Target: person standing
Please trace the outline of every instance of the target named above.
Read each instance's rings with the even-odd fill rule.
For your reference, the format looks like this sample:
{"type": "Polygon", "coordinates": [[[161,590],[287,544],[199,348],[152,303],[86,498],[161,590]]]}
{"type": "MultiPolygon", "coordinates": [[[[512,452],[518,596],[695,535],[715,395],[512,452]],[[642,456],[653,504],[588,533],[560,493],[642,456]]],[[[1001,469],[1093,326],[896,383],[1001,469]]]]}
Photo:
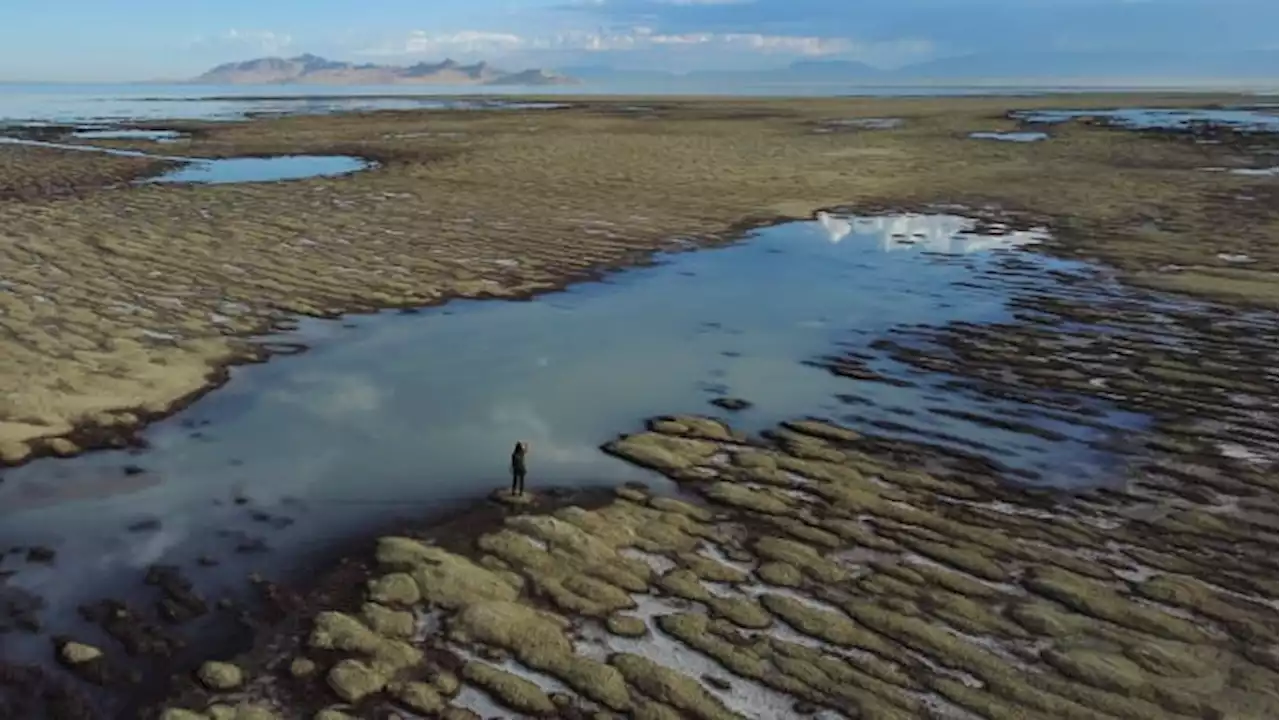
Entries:
{"type": "Polygon", "coordinates": [[[523,495],[526,473],[526,457],[529,447],[527,443],[521,441],[516,443],[511,455],[511,470],[512,478],[511,495],[523,495]]]}

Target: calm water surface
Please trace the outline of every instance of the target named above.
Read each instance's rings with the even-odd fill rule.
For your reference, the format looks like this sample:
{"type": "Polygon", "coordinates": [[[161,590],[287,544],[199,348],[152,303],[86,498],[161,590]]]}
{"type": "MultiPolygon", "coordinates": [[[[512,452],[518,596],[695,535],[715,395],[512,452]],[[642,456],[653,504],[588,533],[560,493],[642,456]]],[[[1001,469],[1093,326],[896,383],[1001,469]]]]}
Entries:
{"type": "MultiPolygon", "coordinates": [[[[517,439],[532,441],[531,484],[609,485],[656,476],[604,455],[597,446],[655,413],[719,411],[707,402],[720,394],[746,398],[755,407],[730,417],[741,429],[758,430],[790,417],[819,413],[868,429],[876,421],[900,422],[899,436],[919,439],[940,433],[990,446],[997,461],[1039,475],[1038,483],[1063,485],[1109,477],[1117,460],[1095,446],[1107,433],[1044,417],[1034,407],[985,400],[941,387],[949,378],[877,359],[875,370],[916,384],[905,388],[838,377],[801,362],[832,352],[836,343],[861,349],[896,326],[1007,320],[1012,289],[1000,282],[969,283],[975,270],[997,268],[1011,257],[1068,272],[1081,266],[1009,249],[1038,239],[1034,232],[991,237],[967,235],[968,220],[950,216],[849,218],[821,215],[817,221],[770,228],[731,248],[666,256],[657,267],[632,270],[528,302],[464,301],[412,315],[385,313],[336,321],[305,321],[295,337],[314,345],[307,354],[237,369],[229,385],[145,433],[152,447],[144,453],[102,452],[67,460],[42,460],[6,473],[0,487],[0,546],[45,544],[60,553],[53,568],[26,565],[13,555],[4,567],[19,570],[8,582],[44,597],[53,626],[71,622],[74,605],[137,582],[132,570],[158,562],[183,564],[203,589],[234,586],[251,570],[273,573],[328,542],[405,515],[420,514],[504,485],[508,447],[517,439]],[[1067,436],[1056,442],[930,413],[931,408],[1014,415],[1067,436]],[[235,549],[254,537],[266,540],[271,552],[236,555],[235,549]],[[194,568],[202,553],[224,559],[218,568],[194,568]],[[839,393],[859,396],[856,407],[834,398],[839,393]],[[287,528],[272,525],[281,516],[294,522],[287,528]],[[145,472],[125,473],[131,463],[145,472]]],[[[1118,428],[1140,427],[1143,419],[1098,407],[1102,421],[1118,428]]],[[[47,639],[10,637],[39,655],[47,652],[47,639]]],[[[91,639],[95,630],[72,627],[91,639]]]]}

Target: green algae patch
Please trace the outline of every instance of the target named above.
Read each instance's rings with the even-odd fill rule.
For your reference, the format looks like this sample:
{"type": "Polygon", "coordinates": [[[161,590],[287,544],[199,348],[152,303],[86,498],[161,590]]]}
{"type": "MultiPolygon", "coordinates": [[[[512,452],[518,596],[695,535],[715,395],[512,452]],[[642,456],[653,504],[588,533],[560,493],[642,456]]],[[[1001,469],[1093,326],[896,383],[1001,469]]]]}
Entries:
{"type": "Polygon", "coordinates": [[[363,603],[361,610],[361,617],[364,622],[374,633],[391,638],[406,639],[413,637],[416,627],[416,622],[413,613],[402,610],[394,610],[376,603],[363,603]]]}
{"type": "Polygon", "coordinates": [[[1027,630],[1033,633],[1053,637],[1065,637],[1077,635],[1085,631],[1091,621],[1087,617],[1063,611],[1059,605],[1041,601],[1024,601],[1012,606],[1009,611],[1009,616],[1027,630]]]}
{"type": "Polygon", "coordinates": [[[551,700],[535,683],[482,662],[473,661],[465,664],[462,669],[463,678],[483,690],[504,706],[518,712],[538,716],[549,716],[557,713],[557,708],[551,700]]]}
{"type": "MultiPolygon", "coordinates": [[[[633,586],[648,587],[645,583],[624,568],[601,557],[585,557],[581,554],[554,548],[549,552],[538,547],[528,535],[507,529],[481,537],[479,547],[502,559],[525,575],[540,592],[548,596],[558,607],[567,612],[602,617],[616,611],[635,607],[630,594],[623,589],[591,575],[595,574],[622,579],[633,586]]],[[[617,558],[616,553],[606,547],[602,550],[609,556],[617,558]]],[[[514,599],[514,594],[507,598],[486,598],[491,599],[514,599]]],[[[577,532],[590,538],[578,528],[573,528],[577,532]]],[[[567,527],[574,527],[567,523],[560,523],[567,527]]]]}
{"type": "Polygon", "coordinates": [[[855,647],[891,657],[901,654],[879,636],[862,628],[845,615],[811,606],[792,597],[765,593],[759,599],[766,609],[800,632],[833,644],[845,647],[855,647]]]}
{"type": "Polygon", "coordinates": [[[697,477],[687,474],[695,467],[708,461],[718,450],[718,445],[709,441],[674,436],[657,432],[642,432],[609,442],[603,447],[606,451],[641,466],[656,470],[680,479],[693,479],[697,477]]]}
{"type": "Polygon", "coordinates": [[[712,520],[712,513],[706,509],[678,499],[662,496],[657,496],[647,499],[648,505],[657,510],[669,513],[676,513],[687,516],[700,522],[708,522],[712,520]]]}
{"type": "Polygon", "coordinates": [[[634,638],[642,637],[648,634],[648,627],[642,619],[634,616],[622,614],[612,614],[606,620],[606,627],[610,633],[623,637],[634,638]]]}
{"type": "Polygon", "coordinates": [[[437,690],[430,684],[412,681],[391,683],[387,688],[389,693],[404,705],[412,710],[429,715],[438,713],[442,710],[445,704],[443,699],[437,690]]]}
{"type": "Polygon", "coordinates": [[[409,538],[385,537],[378,540],[377,559],[379,563],[390,568],[406,570],[417,585],[422,599],[432,604],[451,609],[476,600],[513,600],[518,594],[520,589],[509,577],[487,569],[463,557],[409,538]]]}
{"type": "Polygon", "coordinates": [[[765,582],[772,585],[784,587],[799,587],[803,581],[803,573],[796,566],[783,562],[763,562],[756,570],[756,575],[765,582]]]}
{"type": "Polygon", "coordinates": [[[1088,615],[1113,622],[1120,625],[1173,640],[1196,643],[1208,640],[1206,634],[1194,625],[1182,619],[1139,605],[1120,595],[1103,585],[1062,569],[1038,567],[1029,571],[1022,583],[1029,589],[1088,615]]]}
{"type": "Polygon", "coordinates": [[[745,583],[749,577],[747,573],[738,568],[730,566],[700,554],[684,552],[676,554],[675,558],[678,563],[692,572],[700,579],[713,582],[734,583],[745,583]]]}
{"type": "Polygon", "coordinates": [[[228,691],[239,687],[244,681],[242,669],[231,663],[209,661],[202,664],[197,673],[197,677],[204,686],[214,691],[228,691]]]}
{"type": "Polygon", "coordinates": [[[318,711],[313,718],[313,720],[357,720],[355,717],[345,712],[340,707],[329,707],[318,711]]]}
{"type": "Polygon", "coordinates": [[[401,669],[420,663],[424,657],[421,651],[399,640],[390,639],[376,633],[354,617],[339,612],[325,611],[316,616],[309,640],[311,647],[326,650],[338,650],[366,655],[378,671],[389,675],[401,669]]]}
{"type": "Polygon", "coordinates": [[[359,660],[348,658],[340,661],[328,672],[326,682],[336,695],[347,702],[357,702],[367,696],[381,691],[387,685],[389,678],[371,666],[359,660]]]}
{"type": "Polygon", "coordinates": [[[368,593],[371,600],[384,605],[393,606],[412,606],[418,604],[422,598],[421,591],[411,575],[403,572],[394,572],[372,579],[368,583],[368,593]]]}
{"type": "Polygon", "coordinates": [[[700,490],[708,499],[721,504],[770,515],[788,513],[793,511],[792,503],[786,495],[765,489],[758,490],[727,482],[716,482],[700,490]]]}
{"type": "Polygon", "coordinates": [[[1082,648],[1055,649],[1042,653],[1041,657],[1049,664],[1067,676],[1101,689],[1127,694],[1135,692],[1147,683],[1143,670],[1134,662],[1119,654],[1082,648]]]}
{"type": "Polygon", "coordinates": [[[815,580],[826,583],[840,582],[848,578],[848,572],[836,564],[826,559],[812,546],[784,538],[774,537],[766,537],[755,540],[754,547],[756,553],[766,559],[791,565],[800,569],[815,580]]]}
{"type": "Polygon", "coordinates": [[[738,720],[738,716],[728,710],[712,695],[695,680],[639,656],[620,652],[610,657],[609,664],[618,669],[629,683],[651,698],[674,708],[688,716],[702,720],[738,720]]]}
{"type": "Polygon", "coordinates": [[[631,704],[622,677],[611,667],[573,654],[572,644],[565,633],[571,624],[562,617],[512,602],[489,601],[469,605],[450,620],[450,635],[459,642],[478,642],[498,647],[510,652],[526,666],[551,674],[584,695],[615,710],[626,710],[631,704]]]}

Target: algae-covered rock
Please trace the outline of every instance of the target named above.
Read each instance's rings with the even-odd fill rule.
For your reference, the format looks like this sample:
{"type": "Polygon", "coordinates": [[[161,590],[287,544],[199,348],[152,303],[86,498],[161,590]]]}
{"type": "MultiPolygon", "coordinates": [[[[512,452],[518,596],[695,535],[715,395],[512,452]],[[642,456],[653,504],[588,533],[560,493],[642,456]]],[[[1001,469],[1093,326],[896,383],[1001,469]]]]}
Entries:
{"type": "Polygon", "coordinates": [[[209,720],[208,716],[204,714],[181,708],[165,708],[160,715],[160,720],[209,720]]]}
{"type": "Polygon", "coordinates": [[[866,650],[887,654],[891,652],[890,647],[881,637],[859,626],[843,614],[818,608],[791,597],[766,593],[760,596],[760,602],[764,607],[801,633],[844,647],[858,647],[866,650]]]}
{"type": "Polygon", "coordinates": [[[349,658],[340,661],[330,670],[326,678],[329,686],[340,698],[348,702],[356,702],[369,695],[380,691],[387,685],[388,677],[362,661],[349,658]]]}
{"type": "Polygon", "coordinates": [[[224,704],[214,704],[205,709],[205,714],[212,720],[236,720],[239,708],[224,704]]]}
{"type": "Polygon", "coordinates": [[[641,656],[621,652],[611,657],[610,662],[629,682],[650,697],[673,707],[689,716],[703,720],[737,720],[737,716],[728,710],[697,681],[653,662],[641,656]]]}
{"type": "Polygon", "coordinates": [[[417,585],[423,600],[450,610],[471,602],[481,600],[513,600],[519,592],[519,587],[513,584],[510,577],[487,569],[466,558],[437,547],[425,545],[413,539],[398,537],[385,537],[378,540],[377,559],[381,564],[398,569],[406,569],[417,585]]]}
{"type": "Polygon", "coordinates": [[[1120,654],[1083,648],[1054,648],[1044,652],[1041,656],[1045,661],[1068,677],[1076,679],[1098,688],[1123,693],[1131,693],[1147,683],[1142,668],[1120,654]]]}
{"type": "Polygon", "coordinates": [[[198,670],[197,675],[202,684],[210,689],[224,691],[239,687],[244,681],[242,670],[234,664],[222,662],[209,661],[204,663],[198,670]]]}
{"type": "Polygon", "coordinates": [[[792,512],[792,501],[785,495],[768,491],[767,489],[756,490],[732,482],[717,482],[700,489],[709,500],[741,509],[767,514],[784,514],[792,512]]]}
{"type": "Polygon", "coordinates": [[[705,601],[713,613],[728,620],[738,626],[750,629],[763,629],[769,627],[772,623],[772,616],[755,600],[750,598],[734,596],[711,596],[705,601]]]}
{"type": "Polygon", "coordinates": [[[678,499],[662,496],[656,496],[648,499],[648,505],[657,510],[684,515],[700,522],[709,522],[712,518],[712,513],[706,509],[678,499]]]}
{"type": "Polygon", "coordinates": [[[426,683],[420,682],[398,682],[392,684],[388,687],[389,693],[406,706],[416,711],[430,715],[437,713],[444,707],[444,700],[434,687],[426,683]]]}
{"type": "Polygon", "coordinates": [[[370,580],[368,584],[368,591],[370,599],[380,604],[392,606],[411,606],[420,602],[422,598],[418,585],[410,574],[402,572],[394,572],[370,580]]]}
{"type": "Polygon", "coordinates": [[[638,465],[669,474],[676,475],[708,460],[718,451],[718,444],[708,441],[670,435],[659,432],[644,432],[617,439],[606,444],[604,450],[638,465]]]}
{"type": "Polygon", "coordinates": [[[343,613],[327,611],[317,615],[309,641],[313,648],[328,650],[340,650],[359,653],[369,656],[381,672],[389,673],[422,662],[422,652],[402,641],[387,638],[374,632],[357,619],[343,613]]]}
{"type": "Polygon", "coordinates": [[[440,720],[484,720],[481,716],[466,708],[451,706],[447,706],[439,715],[440,720]]]}
{"type": "Polygon", "coordinates": [[[459,692],[461,687],[459,679],[454,673],[446,670],[436,670],[430,677],[430,683],[440,694],[446,697],[453,697],[459,692]]]}
{"type": "Polygon", "coordinates": [[[462,672],[463,678],[487,692],[506,707],[518,712],[538,716],[552,715],[557,712],[556,707],[548,696],[535,683],[482,662],[472,661],[463,666],[462,672]]]}
{"type": "Polygon", "coordinates": [[[799,569],[792,565],[782,562],[767,562],[760,565],[755,572],[760,579],[769,584],[784,587],[797,587],[803,582],[803,574],[799,569]]]}
{"type": "Polygon", "coordinates": [[[757,540],[754,545],[755,551],[763,558],[777,562],[786,563],[799,568],[819,582],[830,583],[840,582],[848,577],[848,573],[845,569],[821,556],[817,550],[809,545],[788,539],[775,537],[764,537],[757,540]]]}
{"type": "Polygon", "coordinates": [[[715,583],[745,583],[749,576],[741,570],[695,552],[681,552],[676,554],[676,561],[702,579],[715,583]]]}
{"type": "Polygon", "coordinates": [[[1009,615],[1024,628],[1036,634],[1058,637],[1075,635],[1083,631],[1090,621],[1085,616],[1065,612],[1055,604],[1032,600],[1018,603],[1010,608],[1009,615]]]}
{"type": "Polygon", "coordinates": [[[317,669],[316,663],[311,659],[304,657],[296,657],[290,662],[289,669],[290,674],[296,678],[304,678],[309,677],[315,673],[317,669]]]}
{"type": "Polygon", "coordinates": [[[329,707],[320,710],[315,715],[313,720],[356,720],[355,717],[345,712],[340,707],[329,707]]]}
{"type": "Polygon", "coordinates": [[[725,423],[712,417],[691,415],[676,415],[652,419],[647,423],[650,430],[666,434],[707,439],[719,441],[728,441],[737,439],[735,435],[725,423]]]}
{"type": "Polygon", "coordinates": [[[1207,639],[1207,635],[1192,623],[1157,610],[1139,605],[1120,595],[1104,585],[1059,568],[1039,567],[1030,570],[1022,582],[1031,590],[1060,602],[1080,612],[1121,625],[1169,639],[1193,643],[1207,639]]]}
{"type": "Polygon", "coordinates": [[[62,644],[59,649],[59,656],[63,662],[73,666],[85,664],[103,658],[103,652],[97,647],[73,641],[69,641],[62,644]]]}
{"type": "Polygon", "coordinates": [[[633,638],[645,636],[648,632],[647,624],[641,619],[634,616],[614,613],[606,619],[606,626],[609,632],[619,636],[633,638]]]}
{"type": "Polygon", "coordinates": [[[370,629],[379,634],[388,637],[405,639],[410,638],[415,634],[415,618],[412,613],[402,610],[394,610],[376,603],[363,603],[361,611],[361,617],[370,629]]]}
{"type": "Polygon", "coordinates": [[[1131,644],[1125,647],[1124,654],[1147,671],[1163,677],[1176,678],[1191,678],[1202,677],[1210,673],[1212,664],[1218,653],[1216,649],[1176,642],[1151,639],[1131,644]]]}
{"type": "Polygon", "coordinates": [[[565,632],[570,623],[562,617],[513,602],[489,601],[471,604],[458,613],[450,622],[450,633],[456,638],[464,641],[479,642],[499,647],[517,654],[526,664],[539,669],[550,664],[554,657],[572,653],[572,646],[565,632]]]}

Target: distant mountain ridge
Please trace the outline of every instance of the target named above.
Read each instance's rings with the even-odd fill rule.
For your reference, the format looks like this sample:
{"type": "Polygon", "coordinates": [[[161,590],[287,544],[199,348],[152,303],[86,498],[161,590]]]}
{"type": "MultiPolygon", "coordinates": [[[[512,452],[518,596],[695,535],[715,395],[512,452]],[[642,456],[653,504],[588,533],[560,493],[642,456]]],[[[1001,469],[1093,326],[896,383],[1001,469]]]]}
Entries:
{"type": "Polygon", "coordinates": [[[508,73],[485,62],[464,65],[450,59],[435,63],[422,62],[408,66],[384,65],[369,63],[360,64],[332,60],[308,53],[290,58],[268,57],[219,65],[188,82],[198,84],[243,85],[268,84],[370,85],[416,84],[461,85],[561,85],[578,83],[575,78],[537,68],[508,73]]]}

